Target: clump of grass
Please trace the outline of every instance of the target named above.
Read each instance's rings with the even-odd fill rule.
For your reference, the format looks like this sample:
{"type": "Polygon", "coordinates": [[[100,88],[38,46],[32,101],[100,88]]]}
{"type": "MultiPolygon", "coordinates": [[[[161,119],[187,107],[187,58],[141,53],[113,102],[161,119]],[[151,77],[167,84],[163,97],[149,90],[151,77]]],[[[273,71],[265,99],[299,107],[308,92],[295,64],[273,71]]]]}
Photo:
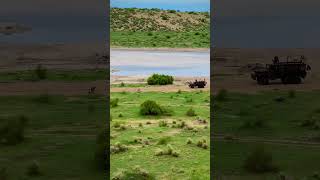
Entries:
{"type": "Polygon", "coordinates": [[[207,149],[208,147],[206,139],[202,138],[204,139],[202,139],[197,142],[197,146],[204,149],[207,149]]]}
{"type": "Polygon", "coordinates": [[[149,121],[147,121],[146,124],[149,125],[152,123],[149,121]]]}
{"type": "Polygon", "coordinates": [[[279,96],[275,98],[274,97],[274,101],[279,102],[283,102],[287,99],[283,98],[285,97],[279,96]]]}
{"type": "Polygon", "coordinates": [[[24,135],[25,129],[29,120],[26,116],[22,115],[21,116],[8,118],[9,119],[1,119],[0,124],[0,142],[7,145],[15,145],[22,142],[25,138],[24,135]]]}
{"type": "Polygon", "coordinates": [[[40,167],[37,161],[33,161],[27,168],[26,174],[29,176],[33,176],[32,177],[41,175],[40,167]]]}
{"type": "Polygon", "coordinates": [[[272,154],[266,150],[263,146],[258,146],[253,150],[245,160],[244,163],[244,167],[247,171],[255,173],[259,173],[276,172],[278,171],[278,167],[274,164],[272,154]]]}
{"type": "Polygon", "coordinates": [[[186,115],[192,117],[192,116],[196,116],[198,114],[196,114],[194,109],[192,108],[188,109],[188,111],[186,113],[186,115]]]}
{"type": "Polygon", "coordinates": [[[225,89],[220,89],[215,97],[215,100],[219,101],[223,101],[227,100],[228,95],[228,91],[225,89]]]}
{"type": "Polygon", "coordinates": [[[127,146],[120,143],[121,142],[117,142],[113,145],[111,145],[110,150],[111,153],[114,154],[115,154],[127,151],[128,149],[128,147],[127,146]]]}
{"type": "Polygon", "coordinates": [[[207,124],[207,120],[205,119],[203,119],[199,117],[198,118],[197,116],[196,121],[198,121],[198,123],[203,124],[207,124]]]}
{"type": "Polygon", "coordinates": [[[120,85],[120,87],[125,87],[125,83],[123,82],[121,82],[120,85]]]}
{"type": "Polygon", "coordinates": [[[123,114],[121,112],[118,116],[119,118],[123,117],[123,114]]]}
{"type": "Polygon", "coordinates": [[[173,76],[158,74],[154,74],[147,79],[147,84],[150,85],[164,85],[173,84],[174,79],[173,76]]]}
{"type": "Polygon", "coordinates": [[[168,125],[168,123],[166,121],[162,120],[160,121],[159,122],[159,127],[167,127],[168,125]]]}
{"type": "Polygon", "coordinates": [[[167,149],[165,150],[160,149],[156,150],[155,155],[157,156],[170,155],[168,156],[179,157],[180,155],[180,153],[176,150],[169,144],[167,145],[167,149]]]}
{"type": "Polygon", "coordinates": [[[174,124],[173,123],[172,128],[181,128],[182,129],[186,127],[188,125],[184,122],[186,121],[182,121],[177,124],[174,124]]]}
{"type": "Polygon", "coordinates": [[[143,124],[141,123],[139,123],[139,127],[143,127],[143,124]]]}
{"type": "Polygon", "coordinates": [[[288,93],[288,97],[291,98],[295,98],[296,96],[296,91],[294,90],[290,90],[288,93]]]}
{"type": "Polygon", "coordinates": [[[179,89],[177,92],[177,94],[181,94],[183,92],[179,89]]]}
{"type": "Polygon", "coordinates": [[[35,75],[37,79],[42,80],[47,79],[47,69],[40,64],[39,64],[34,71],[35,75]]]}
{"type": "Polygon", "coordinates": [[[193,142],[194,141],[190,138],[187,139],[187,144],[192,144],[193,142]]]}
{"type": "Polygon", "coordinates": [[[110,102],[110,106],[113,108],[118,106],[119,99],[117,98],[115,99],[111,99],[110,102]]]}
{"type": "Polygon", "coordinates": [[[118,122],[113,123],[113,127],[116,128],[120,128],[121,124],[121,123],[117,121],[118,122]]]}
{"type": "Polygon", "coordinates": [[[192,103],[193,101],[193,99],[191,98],[187,98],[186,101],[188,103],[192,103]]]}
{"type": "Polygon", "coordinates": [[[144,169],[140,168],[139,166],[135,166],[135,167],[128,171],[129,170],[122,170],[116,173],[112,178],[112,180],[131,180],[135,179],[142,180],[155,180],[155,179],[154,175],[150,174],[149,172],[144,169]]]}
{"type": "Polygon", "coordinates": [[[164,145],[168,144],[171,140],[171,137],[167,136],[163,137],[162,137],[158,140],[157,145],[164,145]]]}

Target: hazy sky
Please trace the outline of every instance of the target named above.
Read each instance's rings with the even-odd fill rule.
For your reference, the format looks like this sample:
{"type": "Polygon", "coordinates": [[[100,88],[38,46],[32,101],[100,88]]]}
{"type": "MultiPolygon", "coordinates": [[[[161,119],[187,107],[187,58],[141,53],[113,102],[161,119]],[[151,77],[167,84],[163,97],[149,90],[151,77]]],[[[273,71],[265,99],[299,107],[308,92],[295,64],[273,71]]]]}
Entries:
{"type": "Polygon", "coordinates": [[[219,16],[320,16],[320,12],[319,10],[320,4],[320,0],[216,0],[214,5],[216,10],[216,15],[219,16]]]}
{"type": "Polygon", "coordinates": [[[171,9],[183,11],[209,11],[210,9],[210,0],[110,0],[112,8],[113,7],[121,7],[126,8],[130,7],[145,8],[154,8],[167,9],[171,9]]]}

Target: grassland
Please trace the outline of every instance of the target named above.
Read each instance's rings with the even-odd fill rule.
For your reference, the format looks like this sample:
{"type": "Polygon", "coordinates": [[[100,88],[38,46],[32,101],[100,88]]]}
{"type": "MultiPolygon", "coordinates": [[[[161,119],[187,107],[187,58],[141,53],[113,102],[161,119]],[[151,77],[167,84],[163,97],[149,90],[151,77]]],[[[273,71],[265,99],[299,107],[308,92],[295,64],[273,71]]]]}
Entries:
{"type": "MultiPolygon", "coordinates": [[[[7,168],[7,179],[50,179],[54,180],[59,179],[104,179],[106,174],[103,170],[99,170],[95,161],[96,139],[97,134],[104,124],[106,118],[105,107],[105,96],[65,96],[61,95],[53,96],[48,95],[30,96],[20,96],[0,97],[1,120],[20,115],[27,117],[28,121],[25,131],[25,139],[22,143],[12,146],[0,144],[0,169],[7,168]],[[37,176],[31,176],[26,175],[27,170],[35,160],[39,164],[38,169],[41,174],[37,176]]],[[[2,172],[1,177],[4,177],[2,172]]]]}
{"type": "Polygon", "coordinates": [[[195,91],[191,92],[174,92],[170,93],[162,92],[127,92],[111,93],[112,100],[118,99],[118,103],[111,108],[112,121],[111,124],[111,147],[119,143],[129,149],[125,151],[111,154],[111,176],[114,177],[120,170],[129,170],[137,165],[146,170],[148,174],[156,179],[209,179],[210,175],[210,140],[208,135],[210,131],[209,114],[210,101],[209,92],[201,91],[195,91]],[[170,115],[150,116],[144,116],[140,114],[140,105],[147,100],[153,100],[170,111],[170,115]],[[164,151],[171,147],[178,155],[157,155],[160,149],[164,151]],[[198,141],[201,141],[205,139],[207,147],[204,148],[197,146],[198,141]],[[189,116],[185,113],[191,108],[195,111],[196,116],[189,116]]]}
{"type": "Polygon", "coordinates": [[[228,93],[224,93],[216,95],[214,103],[215,116],[214,123],[214,155],[212,160],[215,162],[215,178],[218,179],[260,179],[280,179],[280,174],[284,174],[286,178],[303,179],[317,179],[319,170],[317,159],[319,158],[320,143],[319,138],[320,133],[318,124],[320,115],[319,107],[320,94],[318,91],[306,92],[267,91],[254,94],[228,93]],[[253,173],[244,168],[244,162],[249,155],[255,148],[263,143],[266,150],[271,154],[273,163],[277,166],[278,172],[253,173]]]}
{"type": "MultiPolygon", "coordinates": [[[[90,81],[103,80],[108,79],[109,73],[107,73],[105,69],[98,69],[94,70],[44,70],[46,71],[43,80],[52,81],[63,81],[67,82],[86,81],[90,81]]],[[[41,80],[35,69],[33,70],[16,71],[12,72],[0,72],[0,82],[9,82],[36,81],[41,80]]]]}
{"type": "Polygon", "coordinates": [[[145,47],[160,48],[164,47],[185,48],[210,48],[210,17],[208,12],[180,12],[172,10],[149,9],[127,8],[111,8],[111,47],[145,47]]]}

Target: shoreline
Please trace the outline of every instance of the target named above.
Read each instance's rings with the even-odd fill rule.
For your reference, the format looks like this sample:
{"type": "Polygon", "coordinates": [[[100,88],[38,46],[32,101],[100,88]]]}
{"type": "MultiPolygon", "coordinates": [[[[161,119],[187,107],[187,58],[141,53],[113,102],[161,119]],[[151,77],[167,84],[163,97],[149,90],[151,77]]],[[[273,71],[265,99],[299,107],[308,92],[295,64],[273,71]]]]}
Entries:
{"type": "Polygon", "coordinates": [[[112,50],[121,51],[148,51],[171,52],[210,52],[210,48],[171,48],[167,47],[159,48],[150,48],[146,47],[142,48],[138,48],[122,47],[110,47],[110,53],[112,50]]]}

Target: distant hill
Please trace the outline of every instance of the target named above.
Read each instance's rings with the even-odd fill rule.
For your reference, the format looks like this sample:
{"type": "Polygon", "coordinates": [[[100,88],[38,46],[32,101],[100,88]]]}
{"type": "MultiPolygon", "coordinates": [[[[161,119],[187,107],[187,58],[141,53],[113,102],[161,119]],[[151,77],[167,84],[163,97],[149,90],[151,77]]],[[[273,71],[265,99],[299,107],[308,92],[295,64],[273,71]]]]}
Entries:
{"type": "Polygon", "coordinates": [[[111,31],[111,47],[133,47],[150,48],[148,47],[157,48],[165,47],[176,48],[210,48],[210,16],[208,12],[180,12],[173,10],[147,9],[128,8],[111,8],[111,19],[110,23],[111,31]]]}
{"type": "Polygon", "coordinates": [[[141,31],[139,32],[148,31],[173,31],[177,32],[194,31],[208,31],[209,29],[210,16],[208,12],[180,12],[173,10],[148,9],[128,8],[111,8],[111,31],[141,31]]]}

